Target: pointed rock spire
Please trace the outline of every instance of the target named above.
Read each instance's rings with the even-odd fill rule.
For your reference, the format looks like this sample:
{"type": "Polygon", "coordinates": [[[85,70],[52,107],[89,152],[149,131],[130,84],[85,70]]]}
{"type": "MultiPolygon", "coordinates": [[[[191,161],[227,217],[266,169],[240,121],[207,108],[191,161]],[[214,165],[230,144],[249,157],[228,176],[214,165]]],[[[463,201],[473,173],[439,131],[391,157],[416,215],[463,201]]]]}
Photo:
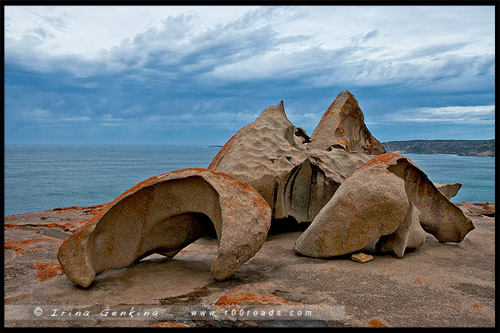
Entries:
{"type": "Polygon", "coordinates": [[[344,89],[337,97],[324,114],[318,125],[312,133],[310,147],[325,150],[330,150],[334,148],[343,149],[349,152],[358,152],[373,155],[377,155],[385,153],[385,149],[375,137],[369,131],[364,122],[364,116],[362,111],[359,107],[358,102],[354,96],[348,91],[344,89]]]}

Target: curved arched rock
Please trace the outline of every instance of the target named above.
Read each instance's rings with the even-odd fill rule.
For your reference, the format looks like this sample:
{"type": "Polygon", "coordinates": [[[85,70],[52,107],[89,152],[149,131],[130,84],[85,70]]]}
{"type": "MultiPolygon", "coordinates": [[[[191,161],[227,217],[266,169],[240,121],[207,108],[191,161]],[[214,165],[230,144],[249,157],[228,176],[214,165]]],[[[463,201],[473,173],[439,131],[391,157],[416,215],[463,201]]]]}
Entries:
{"type": "Polygon", "coordinates": [[[88,287],[94,279],[95,275],[112,268],[126,267],[152,253],[158,253],[171,257],[186,246],[215,228],[218,240],[218,252],[211,269],[212,276],[218,280],[226,279],[243,263],[252,257],[262,246],[267,236],[271,220],[271,210],[263,198],[250,186],[226,174],[205,169],[184,169],[149,178],[126,191],[112,202],[97,216],[71,236],[62,244],[58,252],[58,259],[65,273],[74,284],[88,287]]]}
{"type": "Polygon", "coordinates": [[[295,248],[298,253],[314,257],[326,257],[342,255],[359,250],[379,237],[388,236],[381,239],[378,247],[391,249],[399,256],[403,256],[405,248],[415,248],[422,245],[424,238],[420,228],[432,234],[441,242],[460,242],[474,227],[471,220],[444,195],[412,161],[403,156],[395,154],[384,154],[373,158],[357,170],[346,180],[340,186],[332,198],[318,214],[309,227],[297,240],[295,248]],[[416,225],[417,218],[420,226],[416,225]]]}

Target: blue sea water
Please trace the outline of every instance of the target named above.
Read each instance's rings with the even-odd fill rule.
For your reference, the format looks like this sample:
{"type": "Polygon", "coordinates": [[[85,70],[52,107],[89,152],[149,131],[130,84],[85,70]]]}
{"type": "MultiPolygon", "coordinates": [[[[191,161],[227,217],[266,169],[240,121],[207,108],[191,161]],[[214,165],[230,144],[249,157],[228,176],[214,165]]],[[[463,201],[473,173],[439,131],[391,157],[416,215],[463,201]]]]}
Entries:
{"type": "Polygon", "coordinates": [[[110,202],[131,187],[148,178],[171,171],[186,168],[206,168],[220,148],[204,146],[165,146],[99,145],[50,145],[6,145],[4,157],[4,215],[9,215],[34,211],[41,211],[58,207],[79,206],[88,206],[110,202]]]}
{"type": "Polygon", "coordinates": [[[452,202],[460,202],[464,201],[475,202],[495,202],[495,158],[489,157],[467,156],[462,156],[438,154],[403,154],[408,157],[421,169],[425,172],[431,181],[436,182],[453,183],[457,182],[463,184],[456,196],[451,199],[452,202]]]}
{"type": "MultiPolygon", "coordinates": [[[[4,215],[8,215],[71,206],[87,206],[105,203],[113,200],[126,190],[147,178],[178,169],[198,167],[206,169],[220,148],[204,146],[162,146],[96,145],[88,146],[50,145],[6,145],[4,152],[4,215]]],[[[420,168],[424,170],[433,182],[458,182],[464,185],[452,201],[495,202],[495,159],[488,157],[471,157],[467,156],[407,154],[420,168]]]]}

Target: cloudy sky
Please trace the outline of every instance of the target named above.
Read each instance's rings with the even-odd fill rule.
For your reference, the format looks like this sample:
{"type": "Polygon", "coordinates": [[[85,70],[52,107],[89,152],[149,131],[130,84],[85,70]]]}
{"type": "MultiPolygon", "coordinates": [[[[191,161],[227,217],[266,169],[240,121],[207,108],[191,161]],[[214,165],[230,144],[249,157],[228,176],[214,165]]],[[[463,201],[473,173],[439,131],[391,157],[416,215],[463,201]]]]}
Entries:
{"type": "Polygon", "coordinates": [[[5,6],[5,143],[140,144],[223,144],[239,129],[253,120],[267,107],[283,100],[289,120],[311,134],[324,112],[342,90],[348,89],[358,100],[369,129],[379,141],[422,139],[494,139],[495,99],[494,6],[370,7],[347,6],[223,7],[153,7],[5,6]]]}

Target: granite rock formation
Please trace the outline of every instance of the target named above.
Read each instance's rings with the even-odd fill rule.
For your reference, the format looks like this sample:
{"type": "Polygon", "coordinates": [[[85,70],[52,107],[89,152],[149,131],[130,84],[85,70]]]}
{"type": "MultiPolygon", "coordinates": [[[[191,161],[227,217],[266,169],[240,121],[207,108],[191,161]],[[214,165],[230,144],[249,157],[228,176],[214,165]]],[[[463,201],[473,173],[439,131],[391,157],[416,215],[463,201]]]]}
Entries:
{"type": "Polygon", "coordinates": [[[441,242],[460,242],[474,227],[470,219],[465,216],[461,210],[451,203],[445,195],[441,193],[420,169],[410,160],[401,155],[391,154],[384,154],[373,158],[358,169],[341,185],[332,198],[318,214],[309,227],[298,239],[295,246],[296,251],[309,257],[330,257],[342,255],[360,250],[371,242],[378,240],[377,248],[383,250],[392,250],[398,257],[402,257],[406,248],[416,248],[424,244],[425,236],[424,231],[430,233],[441,242]]]}
{"type": "Polygon", "coordinates": [[[471,214],[477,216],[481,215],[493,217],[495,216],[495,203],[488,202],[484,203],[473,203],[465,201],[460,203],[454,204],[457,205],[464,213],[471,214]]]}
{"type": "Polygon", "coordinates": [[[365,125],[363,112],[361,110],[355,97],[348,91],[344,89],[337,97],[324,114],[320,122],[312,133],[310,147],[326,150],[335,148],[339,148],[351,152],[360,152],[365,154],[376,155],[385,153],[385,149],[377,139],[373,136],[365,125]]]}
{"type": "Polygon", "coordinates": [[[315,131],[316,141],[312,141],[302,128],[294,126],[288,119],[285,113],[283,102],[265,109],[257,119],[240,130],[223,146],[208,168],[229,174],[255,188],[270,205],[274,220],[292,217],[298,222],[311,222],[324,205],[329,201],[342,182],[359,167],[366,163],[373,156],[367,155],[384,152],[383,148],[369,132],[363,122],[363,115],[354,98],[349,92],[344,91],[337,98],[332,107],[328,110],[315,131]],[[338,142],[337,132],[345,133],[345,144],[341,147],[333,143],[338,142]],[[331,121],[339,107],[342,111],[337,118],[341,119],[340,123],[332,125],[331,121]]]}
{"type": "Polygon", "coordinates": [[[270,233],[264,244],[254,257],[238,268],[227,281],[215,284],[209,271],[218,250],[217,238],[203,237],[187,246],[172,259],[155,254],[126,269],[113,269],[99,274],[89,289],[76,288],[62,272],[56,258],[59,245],[74,232],[73,226],[85,224],[105,207],[100,206],[88,207],[69,207],[4,217],[5,248],[4,253],[4,327],[143,327],[172,324],[197,328],[216,327],[282,327],[286,325],[298,327],[366,327],[377,318],[389,326],[402,327],[496,327],[496,255],[495,218],[471,215],[476,229],[468,234],[460,246],[440,243],[429,233],[424,245],[413,255],[406,254],[403,260],[393,260],[372,250],[362,250],[375,258],[364,265],[354,262],[347,256],[337,260],[320,260],[296,255],[292,249],[296,240],[303,232],[270,233]],[[341,304],[346,314],[340,321],[332,321],[332,317],[324,316],[315,321],[308,318],[285,321],[275,315],[275,319],[235,320],[228,316],[207,316],[221,299],[248,309],[276,309],[281,301],[277,297],[293,302],[300,302],[303,309],[311,310],[316,314],[315,308],[338,309],[341,304]],[[116,311],[159,311],[159,317],[101,317],[100,312],[107,308],[116,311]],[[60,311],[73,311],[73,316],[52,316],[56,304],[60,311]],[[82,311],[91,310],[90,318],[75,317],[75,311],[82,311]],[[190,310],[206,310],[206,316],[189,316],[190,310]],[[32,312],[37,306],[43,309],[43,315],[36,317],[32,312]],[[422,316],[424,304],[426,315],[422,316]],[[260,303],[269,304],[263,308],[260,303]]]}
{"type": "Polygon", "coordinates": [[[262,246],[267,236],[271,220],[271,211],[264,199],[252,188],[228,175],[205,169],[185,169],[167,173],[147,179],[128,190],[106,206],[99,214],[65,241],[59,249],[57,257],[64,272],[74,284],[89,287],[96,275],[108,269],[126,267],[153,253],[158,253],[171,258],[189,244],[215,229],[218,241],[218,249],[217,256],[211,267],[212,276],[217,280],[226,279],[243,263],[252,257],[262,246]]]}

